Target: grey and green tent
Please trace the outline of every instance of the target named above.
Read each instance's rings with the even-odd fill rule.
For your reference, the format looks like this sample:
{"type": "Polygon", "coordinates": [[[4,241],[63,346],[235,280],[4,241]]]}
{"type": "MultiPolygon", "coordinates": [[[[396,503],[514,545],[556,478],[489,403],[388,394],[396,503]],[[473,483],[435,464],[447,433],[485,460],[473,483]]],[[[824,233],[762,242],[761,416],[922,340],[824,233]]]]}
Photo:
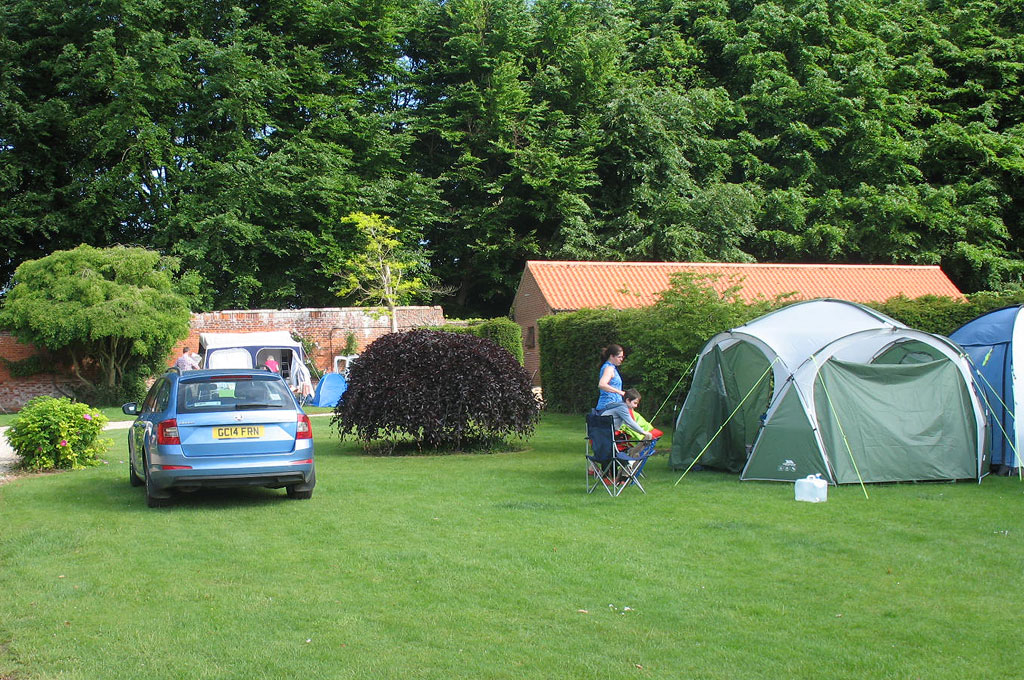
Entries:
{"type": "Polygon", "coordinates": [[[874,310],[852,302],[822,299],[792,304],[711,339],[700,353],[690,390],[676,424],[670,456],[671,468],[688,470],[693,463],[740,473],[741,479],[791,481],[819,473],[832,484],[947,479],[981,479],[985,468],[986,416],[963,351],[947,338],[909,328],[874,310]]]}

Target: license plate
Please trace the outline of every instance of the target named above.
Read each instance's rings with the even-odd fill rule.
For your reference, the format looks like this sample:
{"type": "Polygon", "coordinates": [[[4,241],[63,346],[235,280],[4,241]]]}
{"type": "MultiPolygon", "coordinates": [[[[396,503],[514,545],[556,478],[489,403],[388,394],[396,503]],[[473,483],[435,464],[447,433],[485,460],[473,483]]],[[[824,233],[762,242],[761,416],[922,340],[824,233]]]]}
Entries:
{"type": "Polygon", "coordinates": [[[213,439],[243,439],[262,438],[264,431],[264,426],[260,425],[238,425],[234,426],[221,426],[213,428],[213,439]]]}

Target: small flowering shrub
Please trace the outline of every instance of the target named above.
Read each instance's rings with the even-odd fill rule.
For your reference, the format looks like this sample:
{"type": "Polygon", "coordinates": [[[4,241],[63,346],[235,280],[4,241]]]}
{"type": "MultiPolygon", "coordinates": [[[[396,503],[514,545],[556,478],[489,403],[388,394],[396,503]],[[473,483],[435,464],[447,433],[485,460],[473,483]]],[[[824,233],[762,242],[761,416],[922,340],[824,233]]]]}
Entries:
{"type": "Polygon", "coordinates": [[[31,470],[56,469],[76,469],[97,464],[97,456],[105,450],[108,444],[107,440],[97,439],[108,419],[103,414],[83,403],[73,402],[68,399],[43,396],[30,400],[19,413],[5,435],[10,445],[21,458],[22,467],[31,470]]]}

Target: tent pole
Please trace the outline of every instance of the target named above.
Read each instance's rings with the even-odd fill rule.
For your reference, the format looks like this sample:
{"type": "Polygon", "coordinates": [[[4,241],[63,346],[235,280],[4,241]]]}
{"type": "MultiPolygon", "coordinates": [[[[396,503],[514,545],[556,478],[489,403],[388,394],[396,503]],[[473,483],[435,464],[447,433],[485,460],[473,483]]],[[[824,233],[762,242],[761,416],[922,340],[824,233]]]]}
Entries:
{"type": "Polygon", "coordinates": [[[735,408],[730,414],[712,437],[698,454],[673,486],[677,486],[715,440],[753,392],[769,373],[774,365],[780,358],[776,356],[762,374],[735,408]]]}

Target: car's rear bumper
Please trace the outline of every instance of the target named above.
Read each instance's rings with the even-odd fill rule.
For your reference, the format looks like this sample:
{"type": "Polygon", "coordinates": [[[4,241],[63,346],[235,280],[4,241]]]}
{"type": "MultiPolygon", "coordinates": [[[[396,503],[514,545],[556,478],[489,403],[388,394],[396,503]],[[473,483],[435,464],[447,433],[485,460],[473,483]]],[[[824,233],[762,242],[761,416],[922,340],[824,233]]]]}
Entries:
{"type": "Polygon", "coordinates": [[[295,485],[298,491],[312,490],[315,480],[312,446],[296,450],[288,455],[215,457],[197,458],[171,454],[153,456],[150,462],[149,473],[153,490],[192,490],[204,487],[262,486],[276,488],[295,485]]]}
{"type": "Polygon", "coordinates": [[[306,490],[312,486],[312,473],[305,474],[298,470],[292,470],[285,472],[265,472],[250,474],[230,474],[226,473],[212,474],[186,474],[190,471],[174,471],[175,475],[166,475],[161,482],[155,484],[158,488],[165,489],[191,490],[200,488],[221,487],[258,486],[272,488],[280,488],[294,485],[300,490],[306,490]]]}

